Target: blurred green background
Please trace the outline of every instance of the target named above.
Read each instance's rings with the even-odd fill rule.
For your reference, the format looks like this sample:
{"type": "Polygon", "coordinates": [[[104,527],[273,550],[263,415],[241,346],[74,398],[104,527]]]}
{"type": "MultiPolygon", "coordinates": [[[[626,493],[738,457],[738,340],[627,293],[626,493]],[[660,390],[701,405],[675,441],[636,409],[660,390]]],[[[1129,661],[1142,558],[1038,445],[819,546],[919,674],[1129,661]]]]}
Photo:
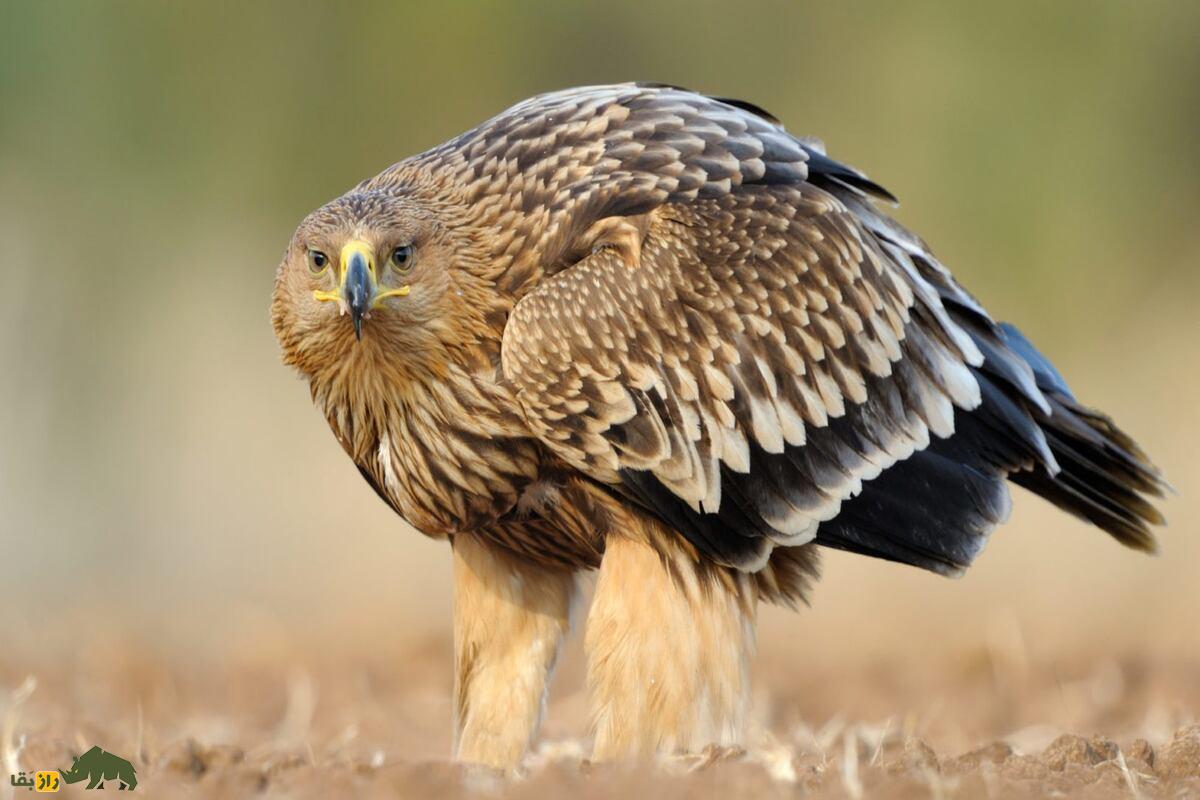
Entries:
{"type": "MultiPolygon", "coordinates": [[[[674,83],[759,104],[890,188],[905,204],[898,212],[997,316],[1016,322],[1057,361],[1081,397],[1113,413],[1161,463],[1181,494],[1168,501],[1163,558],[1141,558],[1019,492],[1016,513],[968,578],[958,582],[843,555],[831,555],[811,613],[767,615],[766,627],[823,634],[821,653],[853,655],[925,640],[963,644],[1016,626],[1035,648],[1130,645],[1200,652],[1199,536],[1197,297],[1200,240],[1200,4],[1194,2],[816,3],[357,3],[13,2],[0,2],[0,437],[0,624],[6,640],[69,648],[71,620],[87,616],[146,639],[207,649],[251,624],[327,645],[444,634],[449,625],[448,552],[400,523],[363,483],[310,405],[306,387],[280,364],[267,313],[275,265],[302,215],[406,155],[437,144],[530,94],[572,85],[640,79],[674,83]]],[[[794,638],[763,636],[763,650],[794,647],[794,638]]]]}

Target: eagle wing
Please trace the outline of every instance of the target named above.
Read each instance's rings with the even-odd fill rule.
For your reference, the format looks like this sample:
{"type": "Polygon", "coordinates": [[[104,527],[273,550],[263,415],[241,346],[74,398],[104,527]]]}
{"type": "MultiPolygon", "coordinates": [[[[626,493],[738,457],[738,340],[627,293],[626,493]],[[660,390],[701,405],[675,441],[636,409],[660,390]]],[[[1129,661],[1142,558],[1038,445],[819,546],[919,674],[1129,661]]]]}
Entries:
{"type": "MultiPolygon", "coordinates": [[[[759,109],[666,87],[620,86],[560,93],[528,101],[454,143],[475,175],[521,175],[478,201],[513,219],[511,289],[520,296],[503,332],[502,367],[536,436],[565,462],[665,521],[713,561],[747,570],[761,568],[774,546],[818,543],[953,573],[968,565],[1010,506],[1004,479],[1012,470],[1035,469],[1052,485],[1060,469],[1043,430],[1054,411],[1030,364],[918,239],[877,211],[870,198],[891,196],[857,172],[828,158],[818,143],[793,137],[759,109]],[[970,417],[970,436],[953,448],[954,432],[970,417]]],[[[1154,472],[1128,451],[1117,466],[1151,486],[1154,472]]],[[[1138,546],[1148,512],[1134,504],[1126,540],[1138,546]]]]}

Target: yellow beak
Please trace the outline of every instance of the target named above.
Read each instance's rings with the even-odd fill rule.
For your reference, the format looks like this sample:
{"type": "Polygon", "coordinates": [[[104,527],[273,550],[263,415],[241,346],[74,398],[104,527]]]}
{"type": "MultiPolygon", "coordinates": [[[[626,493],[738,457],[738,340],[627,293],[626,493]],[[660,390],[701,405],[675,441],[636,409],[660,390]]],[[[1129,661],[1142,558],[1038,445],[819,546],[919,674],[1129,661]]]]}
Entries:
{"type": "Polygon", "coordinates": [[[377,284],[372,252],[363,242],[355,240],[346,244],[341,251],[340,262],[340,294],[351,315],[357,339],[361,339],[361,329],[362,321],[374,300],[377,284]]]}

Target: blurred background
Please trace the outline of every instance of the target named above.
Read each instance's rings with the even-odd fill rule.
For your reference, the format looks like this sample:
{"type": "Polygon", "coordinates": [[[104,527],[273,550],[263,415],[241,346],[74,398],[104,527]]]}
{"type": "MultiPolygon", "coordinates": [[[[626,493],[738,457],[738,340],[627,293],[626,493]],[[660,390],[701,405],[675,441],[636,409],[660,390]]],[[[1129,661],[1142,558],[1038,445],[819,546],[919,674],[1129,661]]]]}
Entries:
{"type": "MultiPolygon", "coordinates": [[[[786,699],[800,677],[876,665],[878,672],[921,676],[929,659],[1001,658],[1039,665],[1133,657],[1200,666],[1200,314],[1200,3],[1114,0],[984,3],[437,3],[56,3],[0,2],[0,631],[0,676],[10,683],[84,659],[80,648],[143,652],[218,667],[262,653],[263,674],[290,681],[284,665],[380,660],[412,671],[449,701],[449,551],[402,524],[364,484],[311,405],[306,385],[281,365],[267,314],[275,266],[302,215],[395,161],[444,141],[528,95],[573,85],[641,79],[668,82],[763,105],[796,132],[825,138],[831,155],[859,167],[902,198],[898,218],[916,230],[996,316],[1016,323],[1055,361],[1081,398],[1109,412],[1147,448],[1179,492],[1166,501],[1161,558],[1139,556],[1015,488],[1015,514],[966,578],[958,581],[832,552],[809,610],[764,612],[760,643],[764,690],[786,699]]],[[[578,653],[569,657],[562,697],[579,690],[578,653]]],[[[798,714],[823,715],[819,701],[798,693],[798,714]]]]}

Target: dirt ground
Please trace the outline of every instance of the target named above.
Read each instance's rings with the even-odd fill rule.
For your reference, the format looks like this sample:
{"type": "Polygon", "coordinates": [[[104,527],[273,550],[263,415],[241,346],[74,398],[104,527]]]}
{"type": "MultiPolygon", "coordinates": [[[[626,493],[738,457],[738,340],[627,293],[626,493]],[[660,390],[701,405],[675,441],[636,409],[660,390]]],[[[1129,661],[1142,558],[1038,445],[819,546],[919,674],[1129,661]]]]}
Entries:
{"type": "Polygon", "coordinates": [[[586,700],[577,653],[563,664],[539,747],[521,778],[513,781],[450,763],[450,642],[437,637],[388,652],[296,652],[284,647],[231,648],[224,657],[167,655],[125,643],[95,643],[64,664],[0,654],[0,682],[11,692],[2,708],[4,772],[69,767],[71,757],[96,744],[131,760],[138,770],[138,795],[150,797],[548,797],[847,797],[851,798],[1200,797],[1200,664],[1186,658],[1106,657],[1040,662],[998,647],[922,660],[918,668],[867,662],[853,669],[809,668],[790,656],[769,654],[757,664],[754,732],[746,751],[701,753],[665,759],[655,767],[590,764],[586,757],[586,700]]]}

